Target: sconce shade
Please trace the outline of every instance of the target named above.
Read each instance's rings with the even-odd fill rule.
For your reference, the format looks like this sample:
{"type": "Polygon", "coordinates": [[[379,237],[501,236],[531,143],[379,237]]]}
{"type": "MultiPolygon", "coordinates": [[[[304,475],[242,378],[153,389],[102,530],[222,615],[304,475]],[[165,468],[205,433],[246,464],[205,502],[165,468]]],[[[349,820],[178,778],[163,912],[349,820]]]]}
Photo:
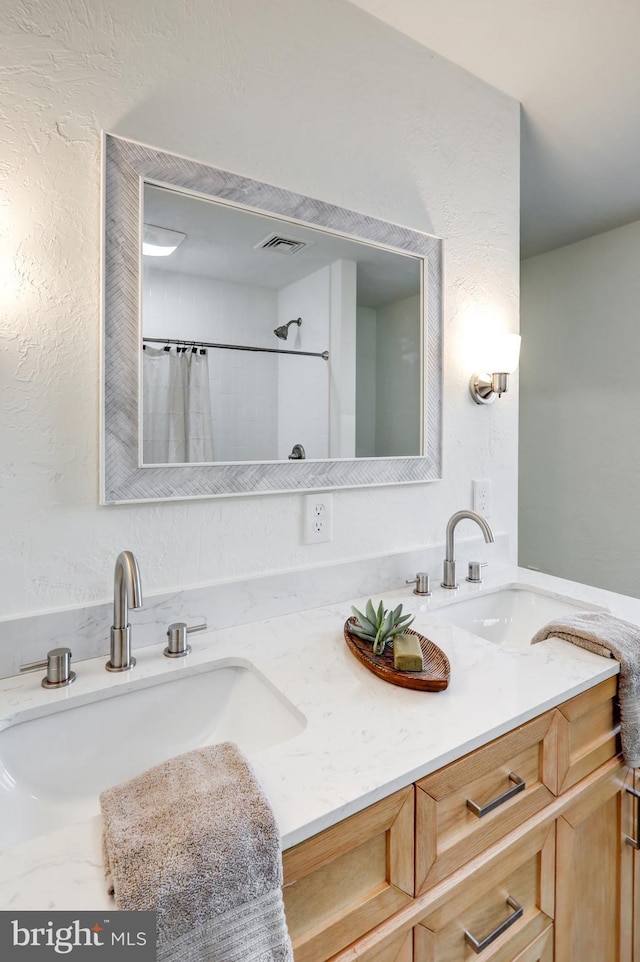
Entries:
{"type": "Polygon", "coordinates": [[[521,341],[520,335],[511,333],[502,333],[497,335],[486,345],[485,354],[486,369],[491,373],[477,372],[472,375],[469,386],[471,395],[477,404],[490,404],[498,397],[507,392],[509,377],[518,367],[521,341]]]}
{"type": "Polygon", "coordinates": [[[521,339],[520,335],[512,333],[503,333],[496,337],[490,348],[492,360],[489,369],[493,373],[504,373],[509,374],[514,372],[518,369],[521,339]]]}

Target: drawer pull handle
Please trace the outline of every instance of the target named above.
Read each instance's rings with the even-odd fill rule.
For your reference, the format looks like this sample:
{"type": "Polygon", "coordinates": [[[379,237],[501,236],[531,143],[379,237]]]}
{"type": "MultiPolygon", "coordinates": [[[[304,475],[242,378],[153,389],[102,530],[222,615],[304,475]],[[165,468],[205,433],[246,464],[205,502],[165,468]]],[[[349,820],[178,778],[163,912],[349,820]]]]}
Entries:
{"type": "Polygon", "coordinates": [[[513,772],[509,772],[509,779],[515,784],[502,794],[483,806],[479,805],[471,799],[467,799],[467,806],[476,816],[480,818],[486,815],[525,789],[526,785],[526,781],[513,772]]]}
{"type": "Polygon", "coordinates": [[[640,792],[627,786],[626,791],[638,800],[636,808],[636,839],[625,835],[625,841],[635,849],[640,851],[640,792]]]}
{"type": "Polygon", "coordinates": [[[523,916],[524,908],[517,900],[508,895],[506,902],[515,911],[481,941],[477,941],[466,929],[464,933],[465,940],[473,949],[478,954],[481,952],[501,935],[519,919],[523,916]]]}

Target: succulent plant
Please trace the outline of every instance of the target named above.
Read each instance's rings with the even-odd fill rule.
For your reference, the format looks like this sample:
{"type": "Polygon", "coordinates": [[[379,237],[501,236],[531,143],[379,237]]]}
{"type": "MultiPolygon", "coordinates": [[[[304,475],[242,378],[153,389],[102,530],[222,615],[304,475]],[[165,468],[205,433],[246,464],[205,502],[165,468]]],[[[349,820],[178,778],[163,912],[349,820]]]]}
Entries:
{"type": "Polygon", "coordinates": [[[414,619],[411,615],[402,615],[403,605],[399,605],[393,610],[385,609],[381,600],[376,610],[369,599],[365,607],[366,614],[363,614],[353,606],[351,610],[358,623],[348,626],[351,633],[373,645],[373,653],[377,655],[382,653],[387,643],[392,640],[395,635],[404,631],[414,619]]]}

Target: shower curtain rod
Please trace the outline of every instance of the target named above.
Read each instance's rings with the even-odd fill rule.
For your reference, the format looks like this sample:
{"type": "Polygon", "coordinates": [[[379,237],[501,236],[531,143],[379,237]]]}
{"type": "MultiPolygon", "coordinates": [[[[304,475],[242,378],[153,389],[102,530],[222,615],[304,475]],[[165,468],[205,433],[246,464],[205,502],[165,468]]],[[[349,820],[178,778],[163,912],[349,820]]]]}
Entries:
{"type": "Polygon", "coordinates": [[[210,342],[148,337],[142,337],[143,342],[151,343],[172,344],[183,346],[226,349],[255,352],[260,352],[282,354],[316,357],[322,358],[325,360],[329,360],[329,352],[312,352],[282,349],[269,348],[210,342]]]}

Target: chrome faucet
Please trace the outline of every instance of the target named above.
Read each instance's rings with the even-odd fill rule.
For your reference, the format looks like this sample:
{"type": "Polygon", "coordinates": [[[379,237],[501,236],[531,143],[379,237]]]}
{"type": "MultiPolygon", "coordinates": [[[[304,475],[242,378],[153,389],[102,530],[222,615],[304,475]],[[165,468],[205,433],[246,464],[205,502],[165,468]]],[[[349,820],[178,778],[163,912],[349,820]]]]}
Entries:
{"type": "Polygon", "coordinates": [[[456,581],[456,568],[454,556],[454,534],[457,524],[462,520],[467,519],[475,521],[481,529],[486,543],[494,543],[493,533],[487,521],[479,514],[470,510],[460,510],[452,515],[447,525],[446,534],[446,555],[444,563],[442,587],[449,589],[455,589],[459,587],[456,581]]]}
{"type": "Polygon", "coordinates": [[[117,556],[114,574],[114,622],[111,628],[110,643],[110,659],[105,666],[108,671],[119,672],[128,670],[136,664],[131,654],[131,627],[128,623],[128,612],[129,606],[134,609],[140,608],[143,604],[139,569],[136,559],[131,551],[123,551],[117,556]]]}

